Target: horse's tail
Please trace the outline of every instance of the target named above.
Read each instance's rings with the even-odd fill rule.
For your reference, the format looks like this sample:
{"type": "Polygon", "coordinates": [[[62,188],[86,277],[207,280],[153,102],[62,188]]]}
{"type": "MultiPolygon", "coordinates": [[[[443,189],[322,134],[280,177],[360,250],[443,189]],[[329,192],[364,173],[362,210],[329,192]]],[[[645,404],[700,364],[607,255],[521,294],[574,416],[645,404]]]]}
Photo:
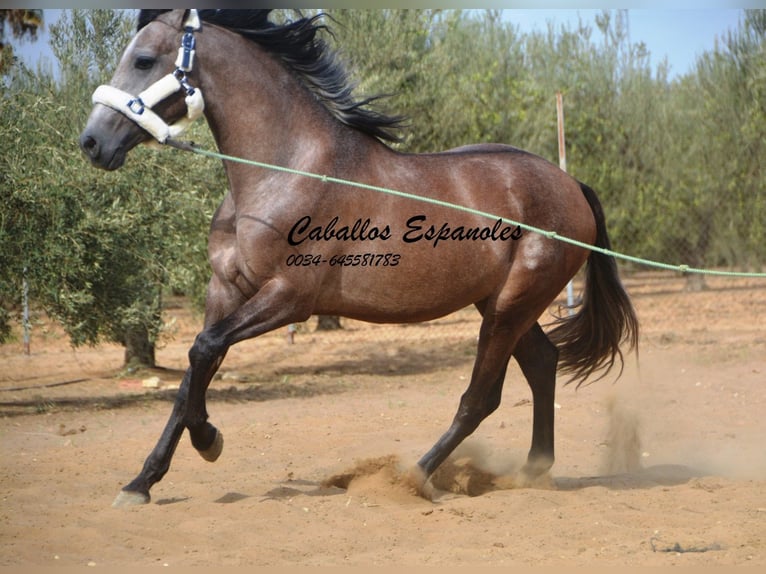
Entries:
{"type": "MultiPolygon", "coordinates": [[[[637,349],[639,334],[638,320],[629,297],[623,287],[618,275],[615,257],[592,251],[588,258],[584,291],[581,307],[576,314],[559,318],[548,335],[551,340],[559,349],[559,360],[558,367],[561,372],[571,374],[567,384],[577,380],[577,387],[595,372],[604,370],[599,379],[607,375],[619,357],[621,376],[624,363],[620,345],[627,342],[629,350],[637,349]]],[[[610,241],[607,233],[603,209],[594,191],[580,182],[584,195],[593,212],[596,223],[596,246],[610,250],[610,241]]]]}

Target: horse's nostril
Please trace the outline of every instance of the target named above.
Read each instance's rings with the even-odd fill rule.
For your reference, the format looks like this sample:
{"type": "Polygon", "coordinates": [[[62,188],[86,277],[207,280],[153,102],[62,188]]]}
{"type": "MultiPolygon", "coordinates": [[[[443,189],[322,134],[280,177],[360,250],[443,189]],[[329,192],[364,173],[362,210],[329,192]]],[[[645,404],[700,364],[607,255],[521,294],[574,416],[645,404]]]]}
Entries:
{"type": "Polygon", "coordinates": [[[83,151],[92,159],[96,159],[99,154],[99,145],[96,139],[89,135],[83,134],[80,139],[80,146],[83,151]]]}

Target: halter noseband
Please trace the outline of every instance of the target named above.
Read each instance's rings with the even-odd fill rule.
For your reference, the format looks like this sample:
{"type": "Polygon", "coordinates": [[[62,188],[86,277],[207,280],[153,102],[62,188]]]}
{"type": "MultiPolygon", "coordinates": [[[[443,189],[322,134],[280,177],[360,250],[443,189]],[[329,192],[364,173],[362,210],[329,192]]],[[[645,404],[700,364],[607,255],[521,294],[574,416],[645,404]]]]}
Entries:
{"type": "Polygon", "coordinates": [[[193,32],[202,28],[197,10],[191,8],[183,24],[184,32],[175,65],[176,69],[153,84],[136,96],[109,85],[100,85],[92,95],[92,102],[105,105],[123,114],[152,135],[162,145],[170,138],[175,138],[185,131],[204,112],[204,101],[200,89],[192,87],[188,82],[186,74],[192,70],[196,44],[193,32]],[[185,101],[188,114],[170,126],[150,108],[182,89],[186,94],[185,101]]]}

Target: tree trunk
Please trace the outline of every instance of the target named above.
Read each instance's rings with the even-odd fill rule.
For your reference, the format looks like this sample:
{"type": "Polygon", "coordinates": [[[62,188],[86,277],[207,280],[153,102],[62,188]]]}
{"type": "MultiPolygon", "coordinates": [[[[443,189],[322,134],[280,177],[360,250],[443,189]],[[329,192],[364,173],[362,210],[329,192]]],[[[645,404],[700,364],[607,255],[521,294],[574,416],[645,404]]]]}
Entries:
{"type": "MultiPolygon", "coordinates": [[[[700,229],[696,244],[691,254],[692,260],[692,265],[697,268],[703,268],[705,263],[705,258],[711,242],[712,236],[712,213],[706,213],[701,216],[699,225],[700,229]]],[[[686,280],[685,291],[698,292],[708,289],[704,274],[694,273],[685,273],[686,280]]]]}
{"type": "Polygon", "coordinates": [[[156,367],[155,354],[155,346],[154,342],[150,340],[146,330],[140,329],[135,329],[126,333],[124,340],[125,351],[124,358],[125,366],[137,368],[141,367],[150,368],[156,367]]]}
{"type": "Polygon", "coordinates": [[[317,331],[325,331],[342,329],[340,321],[340,317],[336,316],[318,315],[317,331]]]}

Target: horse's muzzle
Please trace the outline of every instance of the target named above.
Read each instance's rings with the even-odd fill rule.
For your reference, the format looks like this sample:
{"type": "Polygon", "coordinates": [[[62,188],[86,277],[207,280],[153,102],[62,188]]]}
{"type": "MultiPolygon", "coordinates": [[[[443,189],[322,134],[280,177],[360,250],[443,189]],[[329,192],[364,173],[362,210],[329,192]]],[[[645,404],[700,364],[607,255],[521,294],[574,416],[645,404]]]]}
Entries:
{"type": "Polygon", "coordinates": [[[85,154],[94,166],[110,171],[118,169],[125,163],[126,153],[124,146],[111,147],[113,146],[104,145],[96,134],[90,133],[87,130],[81,134],[79,141],[80,147],[85,154]]]}

